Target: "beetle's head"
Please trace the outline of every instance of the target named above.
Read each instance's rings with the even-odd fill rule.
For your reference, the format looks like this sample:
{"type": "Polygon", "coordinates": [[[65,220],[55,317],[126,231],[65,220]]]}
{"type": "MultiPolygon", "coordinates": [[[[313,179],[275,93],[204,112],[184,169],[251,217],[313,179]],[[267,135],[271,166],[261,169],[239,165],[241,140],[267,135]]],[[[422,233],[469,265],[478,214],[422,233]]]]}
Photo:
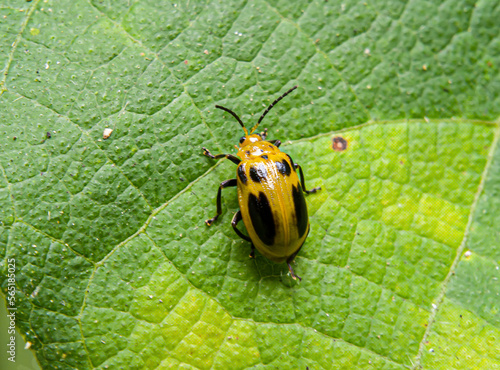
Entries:
{"type": "Polygon", "coordinates": [[[253,127],[249,133],[247,129],[241,120],[236,113],[229,109],[218,105],[215,106],[216,108],[221,109],[231,114],[238,122],[242,127],[245,133],[245,135],[240,138],[239,145],[241,147],[252,144],[256,142],[264,140],[265,136],[258,134],[252,134],[257,128],[263,119],[267,114],[273,107],[275,105],[282,99],[291,92],[297,88],[297,86],[294,86],[278,98],[271,104],[269,106],[263,113],[254,127],[253,127]]]}
{"type": "Polygon", "coordinates": [[[240,148],[263,140],[263,137],[259,134],[254,134],[248,135],[249,134],[242,136],[239,141],[239,146],[240,148]]]}

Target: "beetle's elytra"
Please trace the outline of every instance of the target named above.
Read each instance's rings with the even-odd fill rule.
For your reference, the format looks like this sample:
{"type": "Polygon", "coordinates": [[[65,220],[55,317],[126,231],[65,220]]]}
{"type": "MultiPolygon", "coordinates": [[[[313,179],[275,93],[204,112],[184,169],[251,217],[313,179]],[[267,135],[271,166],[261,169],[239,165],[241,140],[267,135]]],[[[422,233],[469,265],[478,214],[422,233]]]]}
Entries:
{"type": "Polygon", "coordinates": [[[264,256],[270,260],[279,263],[286,262],[292,277],[302,279],[295,274],[291,264],[304,243],[309,231],[308,213],[304,193],[313,193],[321,188],[306,190],[302,168],[292,160],[290,156],[279,149],[281,142],[277,140],[266,141],[267,130],[259,134],[252,134],[272,107],[298,87],[294,86],[274,101],[263,113],[249,133],[238,115],[226,107],[215,106],[229,113],[237,120],[244,130],[245,135],[240,138],[237,157],[230,154],[224,154],[212,155],[208,149],[203,148],[204,155],[214,159],[226,158],[237,164],[236,178],[223,181],[219,187],[217,195],[217,214],[212,218],[205,221],[209,227],[221,214],[221,192],[223,188],[236,186],[240,210],[236,212],[232,220],[232,226],[238,235],[252,244],[251,258],[255,248],[264,256]],[[249,236],[244,235],[236,226],[242,219],[249,236]]]}

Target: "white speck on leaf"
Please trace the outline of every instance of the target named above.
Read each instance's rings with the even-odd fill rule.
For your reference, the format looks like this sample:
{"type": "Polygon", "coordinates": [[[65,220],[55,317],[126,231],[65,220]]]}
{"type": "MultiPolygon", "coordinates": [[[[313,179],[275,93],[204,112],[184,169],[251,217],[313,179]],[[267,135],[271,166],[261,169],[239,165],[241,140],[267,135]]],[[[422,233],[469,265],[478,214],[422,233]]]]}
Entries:
{"type": "Polygon", "coordinates": [[[111,135],[113,131],[113,130],[109,128],[105,128],[103,132],[103,138],[104,140],[108,139],[111,135]]]}

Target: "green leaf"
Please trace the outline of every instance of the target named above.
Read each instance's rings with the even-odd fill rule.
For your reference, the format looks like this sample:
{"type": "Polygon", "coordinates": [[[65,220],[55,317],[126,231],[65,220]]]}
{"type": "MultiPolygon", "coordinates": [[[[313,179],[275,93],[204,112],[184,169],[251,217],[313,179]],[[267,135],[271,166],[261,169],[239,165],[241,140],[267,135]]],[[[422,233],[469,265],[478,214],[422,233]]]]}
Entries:
{"type": "Polygon", "coordinates": [[[500,46],[499,31],[500,3],[493,1],[334,1],[183,1],[175,3],[152,1],[5,1],[0,7],[0,144],[0,224],[1,284],[8,308],[16,307],[16,326],[44,369],[138,368],[242,369],[251,367],[330,369],[500,368],[500,234],[498,229],[500,210],[500,46]],[[203,222],[214,215],[218,183],[236,175],[232,162],[215,162],[202,155],[203,145],[215,153],[232,153],[243,131],[231,116],[213,107],[216,103],[234,110],[249,127],[273,100],[293,85],[300,87],[270,111],[262,125],[304,169],[307,187],[322,186],[320,192],[307,196],[312,231],[293,265],[302,282],[292,280],[285,264],[275,264],[258,254],[250,260],[250,245],[236,236],[229,223],[238,206],[236,191],[223,190],[223,214],[210,229],[203,222]],[[344,150],[336,145],[341,137],[348,144],[344,150]]]}

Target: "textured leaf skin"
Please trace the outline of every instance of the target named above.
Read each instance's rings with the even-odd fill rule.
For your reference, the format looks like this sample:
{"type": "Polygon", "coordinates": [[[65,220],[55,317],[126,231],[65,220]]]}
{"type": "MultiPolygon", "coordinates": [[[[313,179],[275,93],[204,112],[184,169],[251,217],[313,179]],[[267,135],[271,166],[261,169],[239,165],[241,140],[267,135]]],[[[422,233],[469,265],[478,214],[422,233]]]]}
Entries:
{"type": "Polygon", "coordinates": [[[294,1],[183,1],[175,3],[156,1],[4,1],[0,8],[0,261],[2,292],[8,294],[8,259],[16,259],[16,326],[44,369],[153,368],[243,369],[248,368],[311,369],[500,368],[500,269],[500,151],[499,147],[500,79],[499,3],[495,1],[294,1]],[[229,223],[237,207],[236,192],[224,191],[223,216],[209,229],[202,222],[214,214],[217,184],[236,175],[232,162],[215,164],[202,155],[201,146],[229,153],[243,132],[230,116],[214,109],[215,103],[232,108],[249,126],[276,96],[297,83],[300,89],[275,106],[264,122],[270,138],[283,140],[282,148],[304,167],[308,187],[321,186],[323,191],[307,197],[312,230],[293,267],[304,281],[294,283],[283,264],[275,264],[258,255],[249,260],[249,245],[235,235],[229,223]],[[340,135],[348,144],[344,151],[333,151],[332,140],[340,135]],[[105,128],[113,129],[108,139],[102,139],[105,128]]]}

